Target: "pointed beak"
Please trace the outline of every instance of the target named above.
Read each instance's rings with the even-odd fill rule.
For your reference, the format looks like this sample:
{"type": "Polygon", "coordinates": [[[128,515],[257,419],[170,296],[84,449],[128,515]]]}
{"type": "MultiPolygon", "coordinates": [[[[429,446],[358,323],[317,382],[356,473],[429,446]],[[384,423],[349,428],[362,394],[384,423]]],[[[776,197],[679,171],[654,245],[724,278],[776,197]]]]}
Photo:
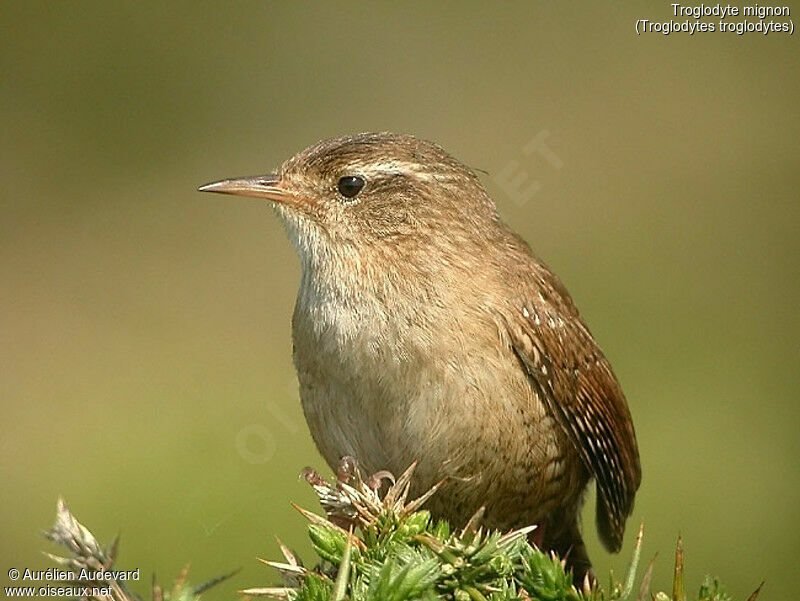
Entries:
{"type": "Polygon", "coordinates": [[[265,198],[280,203],[285,203],[292,195],[280,186],[281,182],[279,175],[273,174],[266,174],[268,175],[250,176],[221,180],[209,183],[199,187],[197,191],[209,192],[259,198],[265,198]]]}

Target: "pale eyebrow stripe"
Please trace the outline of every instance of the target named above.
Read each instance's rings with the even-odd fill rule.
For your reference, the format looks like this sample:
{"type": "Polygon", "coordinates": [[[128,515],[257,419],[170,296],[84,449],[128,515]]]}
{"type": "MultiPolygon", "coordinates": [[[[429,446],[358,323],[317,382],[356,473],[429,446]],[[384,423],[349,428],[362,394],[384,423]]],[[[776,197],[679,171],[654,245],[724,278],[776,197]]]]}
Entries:
{"type": "Polygon", "coordinates": [[[351,165],[352,169],[359,170],[365,176],[385,174],[389,175],[408,174],[427,181],[435,180],[441,181],[453,179],[442,174],[437,174],[416,162],[392,160],[383,162],[357,163],[351,165]]]}
{"type": "Polygon", "coordinates": [[[393,161],[382,162],[356,163],[352,165],[355,168],[360,169],[365,173],[390,173],[399,171],[402,172],[411,172],[418,173],[425,170],[417,163],[393,160],[393,161]]]}

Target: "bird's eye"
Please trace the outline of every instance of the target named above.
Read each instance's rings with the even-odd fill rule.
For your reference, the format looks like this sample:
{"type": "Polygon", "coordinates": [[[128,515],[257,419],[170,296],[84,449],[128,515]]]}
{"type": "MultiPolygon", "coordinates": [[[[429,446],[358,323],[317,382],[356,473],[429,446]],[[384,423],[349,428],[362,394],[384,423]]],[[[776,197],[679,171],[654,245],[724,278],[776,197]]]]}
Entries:
{"type": "Polygon", "coordinates": [[[338,190],[341,195],[346,198],[353,198],[361,191],[365,184],[365,180],[359,176],[345,176],[340,178],[337,185],[338,190]]]}

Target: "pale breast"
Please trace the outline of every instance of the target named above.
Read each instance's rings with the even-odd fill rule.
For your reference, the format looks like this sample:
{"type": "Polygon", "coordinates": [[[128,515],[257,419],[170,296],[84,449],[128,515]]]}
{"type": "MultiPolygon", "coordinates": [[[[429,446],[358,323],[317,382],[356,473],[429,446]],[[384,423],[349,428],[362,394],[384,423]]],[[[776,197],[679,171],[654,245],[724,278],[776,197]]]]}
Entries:
{"type": "Polygon", "coordinates": [[[407,315],[390,314],[379,300],[359,298],[358,308],[331,298],[298,298],[293,322],[294,352],[303,409],[313,437],[323,457],[334,470],[343,455],[355,456],[366,474],[387,469],[398,475],[413,461],[419,461],[416,483],[419,494],[446,476],[450,480],[431,502],[431,509],[455,521],[466,520],[477,507],[490,501],[489,514],[515,524],[538,519],[561,500],[557,494],[566,480],[585,479],[579,460],[561,431],[531,387],[513,352],[502,340],[491,316],[469,308],[457,312],[412,311],[407,315]],[[469,334],[461,325],[469,319],[469,334]]]}

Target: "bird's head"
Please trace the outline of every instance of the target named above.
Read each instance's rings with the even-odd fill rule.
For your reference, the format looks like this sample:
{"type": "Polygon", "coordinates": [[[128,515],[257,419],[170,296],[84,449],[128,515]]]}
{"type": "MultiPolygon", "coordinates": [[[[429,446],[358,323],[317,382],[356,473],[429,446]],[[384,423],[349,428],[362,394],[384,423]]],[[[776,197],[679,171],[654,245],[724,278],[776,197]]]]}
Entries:
{"type": "Polygon", "coordinates": [[[356,253],[362,256],[381,256],[416,249],[420,251],[463,247],[464,239],[480,237],[488,224],[496,221],[495,208],[472,171],[449,155],[438,145],[407,135],[387,133],[364,133],[320,142],[302,151],[285,162],[275,173],[222,180],[204,185],[199,190],[260,198],[271,200],[286,224],[293,242],[302,258],[313,262],[324,256],[356,253]]]}

